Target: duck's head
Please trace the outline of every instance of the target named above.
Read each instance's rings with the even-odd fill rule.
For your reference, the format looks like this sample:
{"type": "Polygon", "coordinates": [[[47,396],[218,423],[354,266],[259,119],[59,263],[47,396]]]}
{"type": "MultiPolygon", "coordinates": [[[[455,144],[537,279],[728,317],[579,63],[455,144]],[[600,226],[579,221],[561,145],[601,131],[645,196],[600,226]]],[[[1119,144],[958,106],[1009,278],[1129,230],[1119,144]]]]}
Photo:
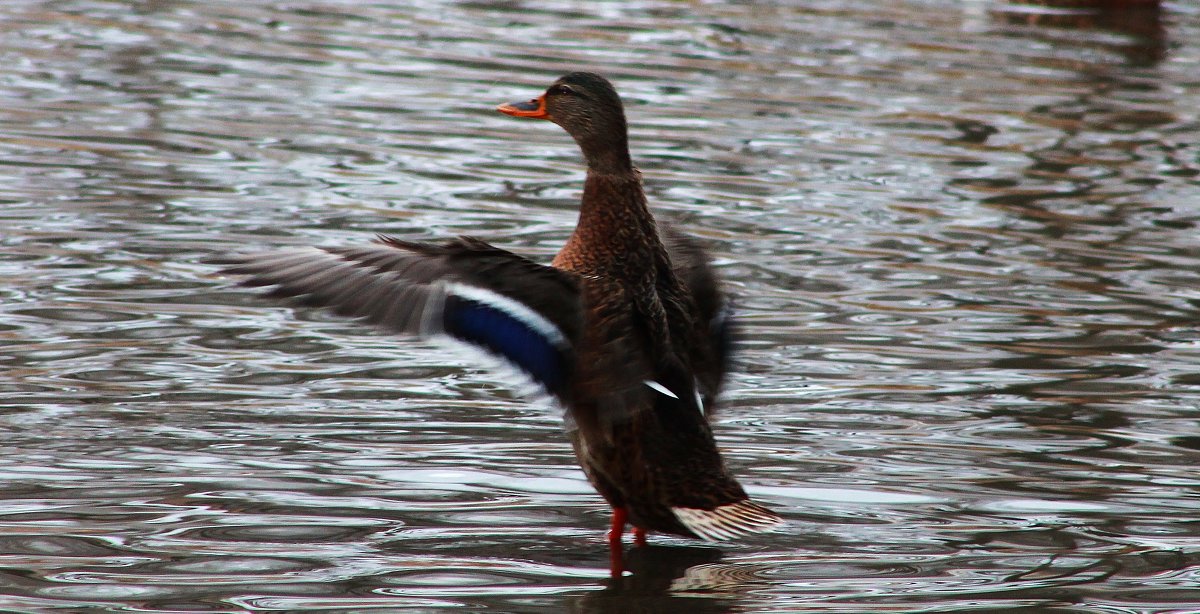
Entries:
{"type": "Polygon", "coordinates": [[[545,119],[558,124],[574,138],[581,148],[590,168],[605,171],[621,171],[631,168],[628,151],[627,132],[622,102],[610,82],[599,75],[587,72],[574,72],[559,78],[541,95],[529,101],[502,104],[497,107],[498,111],[512,116],[545,119]]]}

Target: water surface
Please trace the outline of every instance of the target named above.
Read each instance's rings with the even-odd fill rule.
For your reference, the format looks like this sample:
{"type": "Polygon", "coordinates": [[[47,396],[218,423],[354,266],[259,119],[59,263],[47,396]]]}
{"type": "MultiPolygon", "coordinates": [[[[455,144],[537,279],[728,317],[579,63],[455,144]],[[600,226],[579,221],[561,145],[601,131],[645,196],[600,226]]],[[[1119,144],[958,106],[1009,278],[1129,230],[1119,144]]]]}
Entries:
{"type": "Polygon", "coordinates": [[[1158,14],[1104,16],[988,1],[794,2],[250,2],[27,0],[0,8],[0,242],[0,607],[15,611],[499,611],[664,612],[925,611],[1186,612],[1200,605],[1198,498],[1200,127],[1200,10],[1171,2],[1158,14]],[[521,395],[509,375],[447,346],[386,336],[318,312],[259,302],[200,262],[213,254],[303,244],[350,245],[382,232],[425,241],[466,233],[547,260],[570,233],[583,172],[573,143],[556,127],[499,116],[495,103],[531,97],[560,73],[592,69],[612,77],[627,101],[634,152],[656,210],[707,240],[737,302],[745,336],[716,430],[729,462],[752,494],[788,518],[787,531],[717,546],[662,535],[629,555],[629,574],[610,580],[603,534],[607,510],[577,468],[551,403],[521,395]]]}

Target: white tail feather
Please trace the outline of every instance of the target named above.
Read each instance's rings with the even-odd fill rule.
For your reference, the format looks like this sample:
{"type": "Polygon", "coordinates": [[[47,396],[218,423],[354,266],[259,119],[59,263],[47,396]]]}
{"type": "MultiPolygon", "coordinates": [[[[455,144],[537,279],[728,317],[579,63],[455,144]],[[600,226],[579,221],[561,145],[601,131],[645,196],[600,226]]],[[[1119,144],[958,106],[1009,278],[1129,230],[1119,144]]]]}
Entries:
{"type": "Polygon", "coordinates": [[[711,510],[681,507],[671,507],[672,512],[681,523],[700,538],[711,541],[727,540],[747,534],[772,531],[778,529],[783,521],[776,513],[748,500],[720,506],[711,510]]]}

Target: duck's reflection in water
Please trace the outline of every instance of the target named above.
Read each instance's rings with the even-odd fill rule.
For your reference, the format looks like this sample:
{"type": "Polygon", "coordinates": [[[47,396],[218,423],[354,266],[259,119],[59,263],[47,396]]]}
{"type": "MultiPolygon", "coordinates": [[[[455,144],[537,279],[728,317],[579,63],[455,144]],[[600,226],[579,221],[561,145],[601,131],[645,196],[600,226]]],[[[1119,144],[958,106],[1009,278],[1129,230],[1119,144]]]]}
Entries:
{"type": "Polygon", "coordinates": [[[623,572],[606,581],[606,590],[591,592],[582,596],[573,604],[572,611],[582,613],[618,612],[625,613],[656,612],[686,612],[696,614],[732,612],[738,596],[750,585],[761,584],[762,580],[757,574],[759,566],[721,564],[722,552],[714,548],[647,545],[625,549],[623,559],[623,572]]]}

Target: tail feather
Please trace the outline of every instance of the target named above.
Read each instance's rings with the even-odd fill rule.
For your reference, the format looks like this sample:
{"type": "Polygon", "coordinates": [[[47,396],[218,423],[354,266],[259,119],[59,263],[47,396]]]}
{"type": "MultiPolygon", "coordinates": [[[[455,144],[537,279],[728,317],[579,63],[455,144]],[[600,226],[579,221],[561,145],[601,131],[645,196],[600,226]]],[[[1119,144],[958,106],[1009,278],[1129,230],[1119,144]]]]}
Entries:
{"type": "Polygon", "coordinates": [[[710,541],[726,540],[748,534],[773,531],[779,528],[783,522],[782,518],[772,511],[749,500],[744,500],[735,503],[719,506],[711,510],[681,507],[671,508],[676,518],[693,533],[703,539],[710,541]]]}

